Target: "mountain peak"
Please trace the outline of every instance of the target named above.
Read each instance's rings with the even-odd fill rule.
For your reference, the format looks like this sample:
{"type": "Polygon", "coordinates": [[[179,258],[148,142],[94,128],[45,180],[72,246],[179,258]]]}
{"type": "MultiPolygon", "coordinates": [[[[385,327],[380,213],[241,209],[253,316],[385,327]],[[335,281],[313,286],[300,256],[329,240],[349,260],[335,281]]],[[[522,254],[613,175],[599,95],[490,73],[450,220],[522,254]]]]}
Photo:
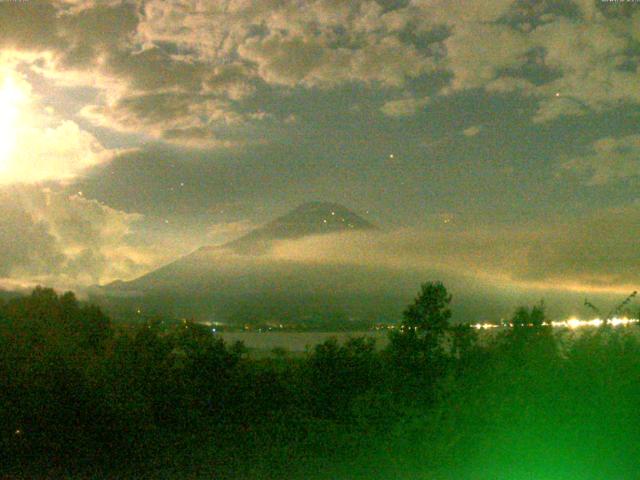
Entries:
{"type": "Polygon", "coordinates": [[[275,240],[301,238],[307,236],[350,230],[365,230],[374,229],[374,226],[347,208],[337,203],[320,201],[310,201],[302,204],[284,215],[279,217],[259,228],[250,232],[246,235],[225,245],[228,248],[241,251],[260,250],[268,243],[275,240]]]}
{"type": "Polygon", "coordinates": [[[346,207],[337,203],[315,200],[315,201],[306,202],[299,205],[288,213],[274,220],[277,221],[287,217],[295,217],[297,218],[302,215],[305,215],[309,217],[316,217],[324,221],[324,217],[332,217],[351,218],[358,221],[368,223],[346,207]]]}
{"type": "Polygon", "coordinates": [[[336,209],[348,211],[347,208],[337,203],[333,202],[314,200],[302,203],[289,212],[298,211],[310,211],[327,210],[336,209]]]}

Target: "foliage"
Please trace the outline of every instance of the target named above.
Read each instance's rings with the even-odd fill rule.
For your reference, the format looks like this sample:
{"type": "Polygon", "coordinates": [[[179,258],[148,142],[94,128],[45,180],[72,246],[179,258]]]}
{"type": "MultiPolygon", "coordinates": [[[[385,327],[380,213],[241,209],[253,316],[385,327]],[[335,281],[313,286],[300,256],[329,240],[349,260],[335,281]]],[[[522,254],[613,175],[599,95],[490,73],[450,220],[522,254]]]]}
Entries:
{"type": "Polygon", "coordinates": [[[404,314],[403,328],[391,336],[389,347],[381,350],[369,338],[353,338],[341,344],[335,338],[316,346],[302,358],[280,350],[267,357],[251,357],[241,344],[229,345],[203,325],[185,322],[167,328],[158,322],[115,328],[97,307],[83,305],[70,292],[62,295],[39,287],[30,295],[0,304],[0,476],[10,478],[183,478],[312,479],[427,478],[431,479],[516,478],[634,478],[640,456],[639,411],[640,346],[634,331],[603,328],[576,336],[555,334],[547,324],[543,304],[515,311],[512,329],[481,339],[469,325],[449,325],[451,297],[441,283],[426,283],[404,314]]]}
{"type": "Polygon", "coordinates": [[[403,321],[398,332],[394,333],[391,338],[391,349],[403,357],[419,355],[424,356],[427,361],[431,361],[442,354],[442,340],[449,327],[449,321],[451,314],[449,307],[452,297],[441,282],[428,282],[421,285],[421,290],[412,304],[407,307],[403,313],[403,321]]]}

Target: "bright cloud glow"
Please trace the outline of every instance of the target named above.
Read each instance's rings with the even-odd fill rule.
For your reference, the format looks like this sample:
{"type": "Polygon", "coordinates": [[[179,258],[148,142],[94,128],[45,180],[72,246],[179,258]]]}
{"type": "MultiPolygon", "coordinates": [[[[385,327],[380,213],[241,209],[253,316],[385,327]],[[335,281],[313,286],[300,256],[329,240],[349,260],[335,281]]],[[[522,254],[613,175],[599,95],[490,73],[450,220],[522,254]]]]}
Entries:
{"type": "Polygon", "coordinates": [[[104,148],[92,134],[80,128],[74,121],[59,118],[51,108],[42,106],[32,94],[31,84],[13,72],[0,73],[0,153],[0,185],[19,183],[36,183],[46,181],[63,181],[75,178],[86,169],[110,160],[116,152],[104,148]]]}
{"type": "Polygon", "coordinates": [[[12,76],[6,76],[0,89],[0,174],[4,173],[9,167],[9,158],[15,148],[17,129],[17,125],[19,121],[21,106],[27,101],[27,94],[17,83],[12,76]]]}

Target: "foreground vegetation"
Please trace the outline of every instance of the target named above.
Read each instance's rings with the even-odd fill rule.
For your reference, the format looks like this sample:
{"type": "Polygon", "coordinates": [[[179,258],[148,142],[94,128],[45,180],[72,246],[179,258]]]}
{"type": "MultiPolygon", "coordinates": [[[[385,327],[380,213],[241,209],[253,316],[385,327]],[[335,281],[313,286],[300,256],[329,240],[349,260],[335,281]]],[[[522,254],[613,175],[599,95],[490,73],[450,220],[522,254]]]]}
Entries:
{"type": "Polygon", "coordinates": [[[317,346],[305,358],[289,357],[284,350],[262,359],[248,358],[242,345],[227,345],[207,328],[187,323],[161,333],[152,323],[126,331],[114,330],[108,318],[96,307],[80,305],[72,294],[57,295],[51,290],[38,288],[28,297],[14,299],[0,306],[0,478],[33,478],[434,479],[598,479],[635,478],[640,464],[640,346],[632,329],[597,328],[577,335],[545,327],[543,308],[519,309],[513,317],[514,327],[480,342],[473,328],[449,325],[451,298],[440,283],[424,284],[414,303],[405,310],[403,330],[392,334],[388,348],[377,351],[371,339],[355,338],[341,345],[331,340],[317,346]]]}

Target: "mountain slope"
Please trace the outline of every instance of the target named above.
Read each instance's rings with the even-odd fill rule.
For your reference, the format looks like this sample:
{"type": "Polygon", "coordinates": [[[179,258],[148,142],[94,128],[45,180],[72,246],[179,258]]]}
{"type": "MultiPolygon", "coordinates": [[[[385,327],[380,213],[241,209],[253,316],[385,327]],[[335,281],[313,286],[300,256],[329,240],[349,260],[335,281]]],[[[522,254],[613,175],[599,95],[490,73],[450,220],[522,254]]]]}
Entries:
{"type": "MultiPolygon", "coordinates": [[[[341,205],[327,202],[308,202],[237,239],[223,245],[203,247],[171,263],[129,282],[115,282],[101,288],[98,294],[110,304],[128,305],[132,310],[144,307],[176,315],[187,315],[199,318],[215,316],[224,319],[253,316],[256,321],[262,317],[335,315],[338,311],[347,316],[353,310],[354,290],[362,290],[366,274],[363,267],[332,265],[311,265],[306,263],[274,260],[267,255],[270,245],[275,241],[346,231],[375,230],[373,225],[341,205]]],[[[370,304],[372,300],[368,299],[356,303],[370,304]]]]}
{"type": "MultiPolygon", "coordinates": [[[[307,202],[284,215],[275,219],[237,239],[221,245],[203,247],[173,262],[129,282],[116,281],[106,287],[115,290],[135,290],[140,292],[165,286],[169,287],[179,277],[191,276],[193,280],[199,281],[213,267],[220,267],[219,263],[224,260],[224,256],[229,253],[244,255],[256,256],[266,253],[273,241],[302,238],[306,236],[346,231],[367,230],[376,229],[373,225],[339,204],[327,202],[307,202]]],[[[194,283],[182,278],[182,283],[174,288],[194,283]]]]}

